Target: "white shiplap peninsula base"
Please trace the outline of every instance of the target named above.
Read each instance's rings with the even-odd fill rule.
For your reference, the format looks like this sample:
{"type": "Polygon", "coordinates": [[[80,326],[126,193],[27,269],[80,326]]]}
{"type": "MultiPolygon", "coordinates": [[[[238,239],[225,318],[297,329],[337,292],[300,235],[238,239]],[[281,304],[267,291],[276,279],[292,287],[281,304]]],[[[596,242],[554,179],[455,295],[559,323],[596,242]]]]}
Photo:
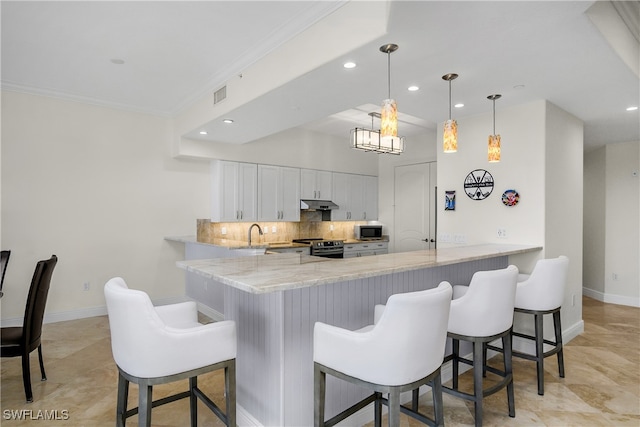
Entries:
{"type": "MultiPolygon", "coordinates": [[[[238,342],[237,363],[237,386],[238,420],[240,425],[287,426],[300,427],[313,426],[313,326],[318,321],[350,329],[357,329],[373,322],[373,306],[385,302],[391,294],[434,288],[443,280],[466,285],[475,271],[503,268],[508,265],[508,256],[542,250],[537,246],[487,244],[483,245],[399,253],[361,258],[333,259],[284,254],[225,259],[181,261],[178,266],[224,285],[224,318],[236,321],[238,342]]],[[[327,390],[327,418],[360,399],[367,393],[361,389],[328,377],[327,390]]]]}

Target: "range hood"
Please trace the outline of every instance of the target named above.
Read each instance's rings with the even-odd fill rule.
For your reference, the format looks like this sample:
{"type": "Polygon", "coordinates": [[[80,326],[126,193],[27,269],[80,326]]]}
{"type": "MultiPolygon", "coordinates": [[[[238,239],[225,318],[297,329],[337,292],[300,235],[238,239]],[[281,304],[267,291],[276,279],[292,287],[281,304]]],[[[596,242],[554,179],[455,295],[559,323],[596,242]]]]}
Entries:
{"type": "Polygon", "coordinates": [[[308,211],[328,211],[334,209],[338,209],[339,207],[338,205],[330,201],[324,200],[314,200],[302,199],[300,202],[300,209],[308,211]]]}

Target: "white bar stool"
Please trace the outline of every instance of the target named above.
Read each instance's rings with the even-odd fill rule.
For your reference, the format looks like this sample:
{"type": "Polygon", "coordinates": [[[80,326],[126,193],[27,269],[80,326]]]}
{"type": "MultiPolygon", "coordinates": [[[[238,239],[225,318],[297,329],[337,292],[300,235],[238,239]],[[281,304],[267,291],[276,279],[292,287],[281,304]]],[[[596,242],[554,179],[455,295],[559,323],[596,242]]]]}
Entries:
{"type": "MultiPolygon", "coordinates": [[[[514,331],[512,335],[535,342],[536,354],[534,355],[517,351],[512,351],[514,356],[536,361],[537,369],[538,395],[544,395],[544,358],[557,354],[559,373],[560,378],[565,378],[563,353],[562,332],[560,311],[564,297],[568,272],[569,259],[565,256],[559,256],[558,258],[538,260],[531,275],[520,275],[519,279],[524,279],[517,284],[515,307],[515,312],[534,315],[534,336],[514,331]],[[544,339],[543,322],[544,314],[553,314],[555,341],[544,339]],[[544,352],[544,344],[553,346],[550,350],[544,352]]],[[[492,346],[488,347],[494,350],[501,350],[492,346]]]]}
{"type": "Polygon", "coordinates": [[[185,398],[190,398],[191,427],[197,426],[197,399],[199,399],[229,427],[236,427],[235,367],[236,355],[236,330],[234,321],[224,321],[204,325],[197,322],[197,311],[195,301],[155,307],[145,292],[129,289],[122,278],[116,277],[108,281],[104,287],[111,335],[112,353],[119,371],[116,417],[116,426],[124,426],[128,417],[138,414],[138,426],[151,426],[151,408],[185,398]],[[197,376],[223,368],[225,375],[225,400],[226,414],[197,387],[197,376]],[[189,390],[152,402],[152,386],[189,378],[189,390]],[[139,385],[139,403],[137,408],[127,410],[129,381],[139,385]]]}
{"type": "Polygon", "coordinates": [[[469,286],[454,286],[454,293],[458,298],[452,300],[448,326],[448,335],[452,340],[452,354],[446,357],[444,362],[452,360],[452,387],[443,386],[443,392],[474,402],[475,426],[481,426],[483,419],[483,398],[507,387],[509,417],[515,417],[515,407],[512,369],[511,336],[518,271],[517,267],[512,265],[504,269],[489,271],[482,271],[474,273],[469,286]],[[502,339],[504,350],[504,372],[485,365],[486,344],[497,339],[502,339]],[[473,394],[463,392],[458,389],[459,361],[473,366],[474,388],[473,394]],[[473,347],[473,360],[463,359],[459,354],[459,340],[470,341],[473,347]],[[500,382],[489,388],[483,390],[483,374],[486,370],[503,378],[500,382]]]}
{"type": "Polygon", "coordinates": [[[428,425],[439,426],[444,425],[440,368],[443,360],[452,289],[448,282],[442,282],[437,288],[423,291],[390,295],[386,306],[376,305],[374,324],[356,331],[352,331],[318,322],[314,326],[314,423],[316,427],[329,427],[345,419],[369,404],[374,403],[375,426],[381,426],[382,404],[387,404],[389,409],[388,422],[390,427],[399,427],[401,411],[428,425]],[[326,374],[371,390],[373,394],[325,421],[326,374]],[[434,420],[418,412],[418,388],[427,383],[432,389],[434,408],[434,420]],[[413,391],[413,405],[411,409],[400,405],[400,392],[413,391]],[[388,393],[388,400],[381,396],[388,393]]]}

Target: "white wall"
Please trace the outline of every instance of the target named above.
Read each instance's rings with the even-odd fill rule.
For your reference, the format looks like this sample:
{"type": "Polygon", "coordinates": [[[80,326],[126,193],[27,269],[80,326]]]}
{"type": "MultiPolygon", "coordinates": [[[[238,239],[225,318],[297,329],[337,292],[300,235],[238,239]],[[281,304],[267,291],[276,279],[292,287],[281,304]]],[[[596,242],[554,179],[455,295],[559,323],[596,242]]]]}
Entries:
{"type": "Polygon", "coordinates": [[[606,189],[606,147],[584,153],[584,213],[583,236],[583,287],[587,290],[591,290],[603,295],[605,291],[604,283],[605,267],[605,237],[606,233],[605,220],[606,205],[605,201],[606,189]]]}
{"type": "Polygon", "coordinates": [[[2,302],[2,319],[16,319],[23,315],[24,303],[35,263],[55,253],[59,257],[47,306],[47,315],[58,320],[104,313],[103,285],[112,276],[122,276],[133,287],[147,291],[154,300],[170,300],[184,297],[184,272],[175,266],[175,262],[184,258],[184,244],[165,242],[164,236],[196,235],[196,218],[210,218],[209,158],[217,158],[377,175],[379,158],[349,148],[348,135],[341,138],[295,129],[244,145],[211,144],[203,148],[202,159],[170,157],[173,131],[170,119],[12,92],[2,92],[2,248],[12,250],[2,302]],[[90,291],[82,291],[84,282],[90,282],[90,291]]]}
{"type": "Polygon", "coordinates": [[[627,297],[631,301],[635,301],[635,306],[640,306],[639,266],[637,262],[639,251],[639,228],[640,220],[639,211],[640,207],[638,170],[638,160],[639,142],[607,144],[606,193],[605,205],[606,209],[605,266],[605,285],[606,293],[613,296],[617,295],[627,297]]]}
{"type": "Polygon", "coordinates": [[[339,137],[319,133],[298,128],[294,128],[245,144],[228,144],[215,142],[191,141],[191,150],[188,156],[192,158],[219,159],[314,169],[371,175],[378,175],[377,155],[351,149],[349,142],[349,134],[339,137]]]}
{"type": "MultiPolygon", "coordinates": [[[[489,242],[540,245],[544,249],[539,253],[510,258],[523,272],[530,272],[538,258],[549,258],[564,254],[570,258],[570,270],[562,313],[564,329],[581,330],[582,258],[582,165],[583,151],[582,122],[547,101],[536,102],[503,109],[496,105],[496,132],[502,136],[502,154],[500,163],[488,163],[487,158],[487,139],[492,130],[492,110],[485,114],[458,120],[458,153],[445,154],[438,149],[438,198],[444,201],[445,190],[456,190],[456,211],[440,211],[438,218],[438,234],[462,235],[466,245],[489,242]],[[485,169],[493,175],[495,184],[492,194],[485,200],[473,200],[465,194],[463,185],[465,176],[474,169],[485,169]],[[513,207],[505,207],[500,198],[506,189],[515,189],[520,195],[520,203],[513,207]],[[500,238],[497,234],[498,228],[505,229],[507,238],[500,238]]],[[[439,238],[439,246],[454,246],[455,243],[444,244],[439,238]]],[[[438,141],[443,137],[438,129],[438,141]]]]}
{"type": "MultiPolygon", "coordinates": [[[[456,190],[456,209],[452,211],[440,210],[438,218],[438,233],[458,234],[464,236],[467,244],[488,243],[510,243],[544,245],[545,208],[544,173],[545,101],[540,101],[507,109],[496,106],[496,132],[501,135],[502,145],[501,162],[489,163],[487,159],[487,137],[492,131],[492,120],[490,104],[486,114],[458,120],[458,153],[443,153],[441,147],[438,151],[438,198],[444,202],[445,191],[456,190]],[[474,200],[468,197],[464,190],[464,180],[468,173],[476,169],[485,169],[491,173],[495,182],[492,194],[486,200],[474,200]],[[520,195],[520,203],[514,207],[505,207],[500,198],[506,189],[516,189],[520,195]],[[506,229],[507,238],[499,238],[497,234],[498,228],[506,229]]],[[[454,246],[438,240],[441,247],[454,246]]],[[[442,131],[438,128],[438,140],[442,140],[442,131]]]]}
{"type": "Polygon", "coordinates": [[[585,154],[585,175],[589,180],[585,179],[585,199],[590,205],[591,209],[585,210],[585,223],[589,222],[591,229],[585,228],[585,294],[603,301],[640,307],[640,187],[638,175],[640,152],[640,142],[627,142],[607,145],[601,149],[585,154]],[[595,195],[595,200],[588,200],[595,195]]]}
{"type": "Polygon", "coordinates": [[[166,235],[196,234],[196,218],[209,216],[209,163],[169,158],[171,129],[168,119],[6,91],[2,95],[2,247],[12,251],[4,286],[5,292],[2,302],[2,319],[22,317],[28,288],[36,262],[55,254],[60,258],[53,277],[47,308],[48,315],[75,311],[75,315],[91,315],[96,307],[104,307],[103,285],[112,276],[122,276],[133,287],[147,291],[157,300],[184,295],[184,272],[175,267],[175,262],[183,258],[184,245],[165,242],[166,235]],[[85,281],[91,283],[88,293],[82,290],[85,281]]]}

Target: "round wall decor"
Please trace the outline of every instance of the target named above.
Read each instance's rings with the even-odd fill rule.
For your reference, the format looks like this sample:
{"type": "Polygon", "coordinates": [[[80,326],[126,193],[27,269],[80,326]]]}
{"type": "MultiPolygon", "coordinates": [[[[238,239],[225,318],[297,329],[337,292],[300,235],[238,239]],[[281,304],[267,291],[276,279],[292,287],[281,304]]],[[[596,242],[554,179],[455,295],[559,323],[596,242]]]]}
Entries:
{"type": "Polygon", "coordinates": [[[508,189],[503,193],[502,198],[502,202],[504,205],[509,207],[517,205],[519,201],[520,196],[519,194],[516,190],[512,189],[508,189]]]}
{"type": "Polygon", "coordinates": [[[466,176],[464,183],[464,189],[466,194],[473,200],[482,200],[488,197],[493,190],[494,182],[492,175],[487,171],[483,169],[475,169],[466,176]]]}

